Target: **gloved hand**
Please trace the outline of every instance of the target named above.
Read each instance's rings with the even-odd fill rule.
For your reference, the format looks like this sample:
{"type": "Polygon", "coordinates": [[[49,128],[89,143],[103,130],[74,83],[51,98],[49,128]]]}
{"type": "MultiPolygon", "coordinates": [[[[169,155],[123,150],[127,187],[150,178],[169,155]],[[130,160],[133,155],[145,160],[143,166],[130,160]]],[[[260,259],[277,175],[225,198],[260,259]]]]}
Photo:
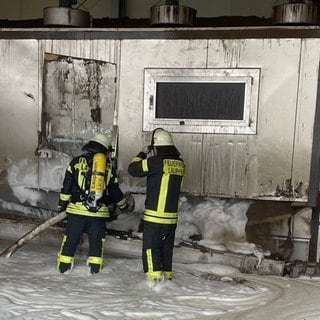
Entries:
{"type": "Polygon", "coordinates": [[[119,209],[123,212],[133,212],[135,204],[135,202],[133,196],[128,192],[124,194],[124,198],[126,199],[126,204],[123,208],[119,209]]]}
{"type": "Polygon", "coordinates": [[[59,202],[57,208],[57,212],[59,213],[66,210],[68,203],[68,201],[64,201],[59,199],[59,202]]]}
{"type": "Polygon", "coordinates": [[[151,151],[149,148],[149,146],[144,146],[142,150],[142,152],[146,155],[148,155],[151,151]]]}
{"type": "Polygon", "coordinates": [[[110,215],[108,219],[106,220],[109,222],[110,222],[117,219],[120,212],[120,211],[115,204],[109,204],[108,207],[109,211],[109,215],[110,215]]]}

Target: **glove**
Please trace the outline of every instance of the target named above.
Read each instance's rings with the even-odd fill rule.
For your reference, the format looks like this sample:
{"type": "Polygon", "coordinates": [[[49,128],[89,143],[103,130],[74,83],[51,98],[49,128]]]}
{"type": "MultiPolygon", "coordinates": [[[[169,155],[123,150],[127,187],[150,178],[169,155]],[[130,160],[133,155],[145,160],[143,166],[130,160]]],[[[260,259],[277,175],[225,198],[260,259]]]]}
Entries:
{"type": "Polygon", "coordinates": [[[144,146],[141,152],[142,152],[146,155],[148,155],[149,154],[151,150],[150,151],[149,146],[144,146]]]}
{"type": "Polygon", "coordinates": [[[130,193],[126,193],[125,192],[124,197],[126,201],[126,204],[123,208],[119,209],[123,212],[133,212],[135,206],[135,202],[133,197],[130,193]]]}
{"type": "Polygon", "coordinates": [[[57,208],[57,212],[59,213],[66,210],[68,203],[68,201],[64,201],[59,199],[59,202],[57,208]]]}
{"type": "Polygon", "coordinates": [[[119,214],[119,210],[115,204],[109,204],[108,207],[109,211],[109,215],[110,215],[108,219],[106,220],[109,222],[113,221],[117,219],[119,214]]]}

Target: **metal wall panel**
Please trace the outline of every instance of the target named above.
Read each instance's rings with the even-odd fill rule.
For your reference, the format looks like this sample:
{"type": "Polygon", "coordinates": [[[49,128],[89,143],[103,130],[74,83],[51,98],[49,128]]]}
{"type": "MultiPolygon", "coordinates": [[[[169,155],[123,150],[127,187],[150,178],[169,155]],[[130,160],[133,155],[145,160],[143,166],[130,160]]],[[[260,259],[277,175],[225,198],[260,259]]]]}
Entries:
{"type": "Polygon", "coordinates": [[[307,183],[310,172],[313,134],[315,110],[319,72],[320,51],[316,49],[320,47],[320,39],[303,39],[301,49],[301,61],[299,71],[299,87],[297,91],[297,100],[294,141],[292,171],[293,196],[299,198],[304,197],[309,187],[307,183]]]}
{"type": "MultiPolygon", "coordinates": [[[[299,154],[294,154],[298,89],[309,93],[309,96],[315,97],[315,86],[310,93],[309,88],[299,89],[302,84],[300,80],[301,39],[241,39],[237,40],[209,40],[207,49],[203,40],[174,41],[174,47],[171,41],[122,41],[120,90],[121,94],[119,107],[120,113],[120,137],[123,149],[123,175],[129,160],[128,155],[131,151],[148,143],[148,133],[141,133],[141,106],[142,102],[141,89],[135,89],[137,83],[141,83],[144,68],[192,68],[203,64],[209,68],[261,68],[258,113],[257,134],[253,136],[225,134],[174,134],[174,138],[187,164],[188,175],[184,182],[184,191],[191,194],[216,195],[231,197],[256,198],[287,200],[306,200],[309,174],[305,169],[294,168],[293,159],[298,159],[299,154]],[[299,177],[298,182],[302,182],[303,186],[299,193],[295,192],[293,175],[299,177]],[[185,49],[189,42],[198,50],[185,49]],[[134,134],[134,144],[125,139],[134,134]],[[179,50],[181,59],[177,59],[175,55],[179,50]],[[131,79],[127,83],[122,79],[131,79]]],[[[304,130],[308,136],[312,133],[314,106],[314,100],[309,109],[309,114],[304,124],[304,130]]],[[[318,70],[309,68],[314,79],[318,70]]],[[[307,142],[309,155],[311,146],[307,142]]],[[[132,152],[133,156],[137,150],[132,152]]]]}
{"type": "Polygon", "coordinates": [[[184,181],[183,192],[199,195],[218,195],[232,197],[276,199],[281,200],[307,200],[317,79],[318,75],[319,48],[319,39],[297,39],[267,39],[191,40],[146,39],[108,40],[1,40],[0,45],[2,78],[0,87],[2,98],[0,104],[1,118],[0,122],[1,168],[3,170],[7,158],[33,158],[37,143],[37,131],[40,127],[39,123],[42,101],[42,78],[44,58],[45,53],[51,53],[110,62],[117,65],[117,89],[115,121],[119,126],[119,174],[125,183],[129,182],[132,188],[144,188],[144,179],[133,179],[127,175],[127,167],[132,158],[139,152],[142,147],[150,143],[151,132],[142,132],[144,68],[260,68],[261,74],[259,96],[257,134],[251,135],[174,133],[173,137],[179,150],[186,161],[188,174],[184,181]]]}
{"type": "MultiPolygon", "coordinates": [[[[233,195],[252,198],[257,197],[268,197],[288,199],[292,197],[291,179],[292,175],[292,164],[295,124],[297,90],[299,82],[300,49],[301,43],[300,39],[267,40],[243,39],[241,40],[214,40],[210,41],[208,57],[208,66],[213,67],[221,67],[221,66],[238,68],[253,67],[261,68],[261,74],[259,98],[257,132],[255,136],[249,136],[245,139],[238,141],[236,136],[221,136],[219,140],[221,144],[216,149],[217,153],[213,156],[216,163],[220,158],[223,163],[222,174],[225,179],[222,183],[218,181],[203,184],[210,186],[203,191],[210,194],[213,190],[219,190],[218,194],[233,195]]],[[[212,179],[219,174],[213,167],[212,179]]],[[[308,181],[308,176],[304,176],[304,181],[308,181]]],[[[215,168],[220,168],[218,163],[215,168]]],[[[303,196],[306,197],[306,189],[303,196]]]]}
{"type": "Polygon", "coordinates": [[[42,52],[57,54],[68,56],[68,55],[79,58],[100,60],[109,62],[116,63],[119,56],[119,48],[120,40],[99,40],[95,39],[89,40],[79,39],[77,40],[40,40],[42,52]]]}
{"type": "Polygon", "coordinates": [[[42,121],[41,130],[45,136],[50,148],[62,151],[74,156],[80,154],[82,145],[87,142],[97,130],[105,133],[110,134],[114,121],[116,73],[116,65],[99,60],[75,58],[71,56],[66,56],[47,54],[45,61],[43,79],[43,96],[42,121]]]}
{"type": "Polygon", "coordinates": [[[0,71],[1,75],[0,82],[0,93],[1,97],[0,102],[0,168],[7,167],[7,161],[18,160],[24,157],[33,158],[37,143],[37,137],[39,110],[39,96],[40,96],[39,83],[38,42],[35,40],[0,40],[0,71]]]}
{"type": "MultiPolygon", "coordinates": [[[[127,176],[127,167],[132,158],[140,151],[143,146],[150,144],[151,133],[142,133],[144,68],[206,68],[207,40],[123,40],[121,43],[121,49],[119,95],[119,126],[120,130],[119,143],[119,151],[120,157],[119,166],[120,176],[127,176]]],[[[184,182],[184,189],[199,193],[201,182],[198,177],[200,171],[193,166],[195,158],[201,155],[200,151],[202,147],[198,142],[193,142],[193,135],[178,135],[174,134],[174,139],[183,157],[188,163],[187,169],[189,173],[184,182]],[[197,179],[191,180],[194,175],[197,179]]],[[[146,179],[135,179],[128,177],[131,184],[136,187],[144,185],[146,179]]],[[[195,141],[199,141],[197,136],[195,141]]]]}

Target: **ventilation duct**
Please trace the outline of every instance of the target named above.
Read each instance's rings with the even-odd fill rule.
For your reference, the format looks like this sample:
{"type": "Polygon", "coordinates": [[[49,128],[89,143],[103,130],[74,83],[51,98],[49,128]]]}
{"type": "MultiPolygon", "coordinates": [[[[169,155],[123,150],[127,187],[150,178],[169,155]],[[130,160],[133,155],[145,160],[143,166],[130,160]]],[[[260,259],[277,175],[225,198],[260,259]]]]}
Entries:
{"type": "Polygon", "coordinates": [[[151,22],[150,20],[151,25],[157,25],[188,26],[193,26],[195,22],[196,14],[196,10],[192,8],[184,6],[179,5],[179,0],[168,0],[163,4],[158,4],[159,2],[150,9],[151,17],[151,22]]]}
{"type": "Polygon", "coordinates": [[[89,12],[78,9],[73,9],[71,6],[77,4],[77,0],[59,0],[59,7],[50,7],[44,8],[44,16],[43,21],[45,26],[58,27],[90,27],[90,17],[89,12]]]}

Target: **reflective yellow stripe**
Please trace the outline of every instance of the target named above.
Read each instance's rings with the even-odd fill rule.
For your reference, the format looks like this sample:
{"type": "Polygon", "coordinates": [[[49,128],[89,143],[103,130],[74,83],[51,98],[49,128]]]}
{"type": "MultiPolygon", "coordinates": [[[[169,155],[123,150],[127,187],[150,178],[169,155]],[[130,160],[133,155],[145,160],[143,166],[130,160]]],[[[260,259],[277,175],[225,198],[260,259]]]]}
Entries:
{"type": "Polygon", "coordinates": [[[71,264],[72,266],[73,262],[73,257],[71,256],[62,255],[62,250],[68,236],[64,235],[61,245],[60,250],[57,255],[57,268],[59,268],[60,263],[64,263],[71,264]]]}
{"type": "Polygon", "coordinates": [[[102,271],[104,264],[104,254],[105,238],[101,239],[102,244],[101,251],[101,255],[100,257],[94,256],[89,256],[87,260],[87,264],[93,264],[100,265],[99,270],[100,271],[102,271]]]}
{"type": "Polygon", "coordinates": [[[117,206],[122,209],[124,206],[125,208],[126,203],[126,199],[124,197],[122,200],[116,203],[117,206]]]}
{"type": "Polygon", "coordinates": [[[173,272],[171,271],[165,271],[163,272],[165,279],[171,280],[173,276],[173,272]]]}
{"type": "Polygon", "coordinates": [[[88,171],[88,165],[86,159],[83,157],[82,156],[79,160],[79,161],[74,167],[74,168],[79,170],[78,173],[78,186],[82,189],[84,190],[85,186],[83,185],[85,184],[84,182],[86,174],[88,171]]]}
{"type": "Polygon", "coordinates": [[[110,163],[107,163],[106,172],[106,184],[104,185],[108,186],[109,184],[109,182],[112,176],[112,168],[110,163]]]}
{"type": "Polygon", "coordinates": [[[169,174],[164,174],[161,179],[161,183],[159,193],[158,204],[157,211],[160,212],[164,212],[165,210],[166,200],[168,191],[168,187],[169,179],[170,178],[169,174]]]}
{"type": "Polygon", "coordinates": [[[89,212],[86,206],[84,206],[81,202],[77,202],[75,203],[69,203],[67,209],[67,213],[80,215],[87,216],[102,217],[104,218],[109,217],[109,211],[107,206],[103,206],[96,212],[89,212]]]}
{"type": "Polygon", "coordinates": [[[179,160],[169,159],[165,159],[163,163],[164,163],[163,170],[163,174],[161,179],[161,183],[159,193],[158,205],[157,210],[159,212],[164,212],[165,208],[168,191],[169,182],[171,174],[172,175],[176,175],[183,176],[185,171],[185,167],[183,162],[179,160]]]}
{"type": "Polygon", "coordinates": [[[156,217],[152,217],[144,215],[144,216],[143,220],[149,222],[157,223],[162,224],[176,224],[178,220],[179,219],[167,219],[156,217]]]}
{"type": "Polygon", "coordinates": [[[104,252],[105,242],[105,238],[104,238],[101,240],[102,242],[101,257],[104,262],[104,252]]]}
{"type": "Polygon", "coordinates": [[[63,263],[72,264],[73,262],[73,257],[69,256],[62,255],[59,253],[57,258],[57,262],[59,263],[63,263]]]}
{"type": "Polygon", "coordinates": [[[59,196],[60,200],[65,201],[69,201],[71,197],[71,195],[70,194],[66,194],[60,193],[60,198],[59,196]]]}
{"type": "Polygon", "coordinates": [[[144,217],[143,220],[145,221],[162,224],[176,224],[178,220],[178,213],[174,213],[160,212],[147,209],[146,209],[144,213],[144,217]]]}
{"type": "Polygon", "coordinates": [[[72,170],[70,164],[67,168],[67,171],[72,174],[72,170]]]}
{"type": "Polygon", "coordinates": [[[146,254],[147,260],[146,258],[147,263],[148,273],[149,273],[153,272],[153,268],[152,253],[152,249],[148,249],[146,250],[146,254]]]}
{"type": "Polygon", "coordinates": [[[153,210],[147,209],[146,209],[144,213],[149,216],[165,218],[171,219],[176,218],[178,217],[178,213],[172,212],[161,212],[153,210]]]}
{"type": "Polygon", "coordinates": [[[58,255],[60,255],[62,251],[62,249],[64,245],[65,241],[66,242],[67,237],[65,234],[62,240],[62,241],[58,255]]]}
{"type": "Polygon", "coordinates": [[[150,271],[146,272],[146,277],[150,280],[161,280],[162,278],[162,273],[163,272],[159,271],[148,272],[150,271]]]}
{"type": "Polygon", "coordinates": [[[148,164],[147,159],[143,159],[145,160],[142,160],[142,170],[145,172],[149,171],[148,170],[148,164]]]}
{"type": "Polygon", "coordinates": [[[87,260],[87,263],[90,264],[90,263],[92,264],[103,265],[103,259],[102,257],[90,256],[89,256],[87,260]]]}
{"type": "Polygon", "coordinates": [[[133,158],[134,159],[130,162],[138,162],[142,160],[142,158],[138,157],[137,157],[133,158]]]}

